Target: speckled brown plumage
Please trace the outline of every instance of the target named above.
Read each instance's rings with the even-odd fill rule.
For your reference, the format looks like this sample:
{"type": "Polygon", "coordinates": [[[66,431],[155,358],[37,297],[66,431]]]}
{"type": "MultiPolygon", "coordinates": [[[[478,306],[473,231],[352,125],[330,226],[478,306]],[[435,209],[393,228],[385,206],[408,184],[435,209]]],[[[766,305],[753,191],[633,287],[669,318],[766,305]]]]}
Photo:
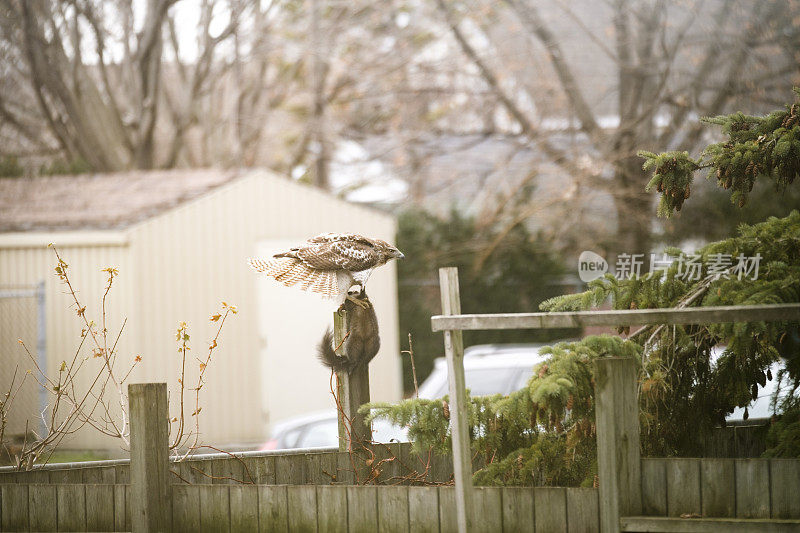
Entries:
{"type": "Polygon", "coordinates": [[[306,243],[274,255],[271,259],[254,258],[249,260],[250,266],[257,271],[264,273],[287,286],[298,286],[303,290],[309,290],[329,298],[344,298],[349,288],[355,284],[364,286],[372,271],[392,259],[404,257],[401,252],[384,240],[374,239],[351,233],[325,233],[309,239],[306,243]]]}

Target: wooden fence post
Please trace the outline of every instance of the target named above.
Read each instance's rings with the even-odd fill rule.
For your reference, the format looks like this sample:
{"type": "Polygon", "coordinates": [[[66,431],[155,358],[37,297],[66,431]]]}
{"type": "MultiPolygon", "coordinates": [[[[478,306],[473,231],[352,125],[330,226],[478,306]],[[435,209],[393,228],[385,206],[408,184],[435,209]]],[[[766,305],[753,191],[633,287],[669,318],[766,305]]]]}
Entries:
{"type": "MultiPolygon", "coordinates": [[[[349,427],[349,434],[345,427],[341,412],[339,414],[339,451],[351,451],[353,441],[368,444],[372,439],[371,425],[366,423],[364,415],[357,412],[360,406],[370,401],[369,380],[369,374],[368,365],[361,365],[351,373],[343,372],[337,372],[338,394],[343,413],[352,423],[349,427]]],[[[349,324],[346,312],[342,311],[341,316],[338,312],[334,312],[334,343],[337,355],[343,355],[343,341],[349,329],[349,324]]]]}
{"type": "Polygon", "coordinates": [[[640,516],[642,507],[641,492],[641,457],[638,410],[636,361],[632,358],[612,357],[602,357],[595,360],[595,390],[600,516],[601,533],[619,532],[620,516],[640,516]]]}
{"type": "Polygon", "coordinates": [[[169,465],[169,441],[167,387],[166,383],[142,383],[128,385],[128,393],[130,424],[130,496],[131,527],[133,532],[159,531],[171,531],[171,485],[169,465]]]}
{"type": "MultiPolygon", "coordinates": [[[[459,532],[464,533],[473,530],[473,510],[472,459],[467,412],[468,400],[465,387],[463,338],[461,330],[444,330],[445,352],[448,370],[451,433],[453,446],[453,460],[455,487],[457,522],[459,532]]],[[[442,315],[457,315],[461,313],[458,271],[455,267],[439,268],[442,315]]]]}

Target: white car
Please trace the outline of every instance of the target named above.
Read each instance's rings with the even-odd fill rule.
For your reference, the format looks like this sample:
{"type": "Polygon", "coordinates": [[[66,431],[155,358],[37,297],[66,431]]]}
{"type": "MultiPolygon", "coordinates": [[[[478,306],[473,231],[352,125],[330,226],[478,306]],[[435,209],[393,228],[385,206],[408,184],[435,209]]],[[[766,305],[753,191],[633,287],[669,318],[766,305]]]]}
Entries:
{"type": "MultiPolygon", "coordinates": [[[[478,345],[465,349],[464,361],[466,388],[470,390],[471,397],[501,393],[505,395],[525,387],[533,372],[533,367],[546,360],[549,356],[540,354],[540,350],[546,344],[536,344],[504,345],[478,345]]],[[[747,406],[749,420],[764,419],[772,416],[771,401],[777,386],[777,375],[782,363],[776,362],[771,365],[772,380],[767,380],[765,387],[759,387],[758,398],[747,406]]],[[[434,370],[420,387],[419,394],[420,398],[432,399],[442,397],[448,394],[447,369],[446,362],[442,357],[435,361],[434,370]]],[[[725,419],[730,422],[744,420],[744,408],[737,408],[725,419]]],[[[724,350],[724,346],[712,348],[711,361],[715,363],[724,350]]]]}
{"type": "MultiPolygon", "coordinates": [[[[508,345],[477,345],[465,349],[464,362],[466,388],[470,391],[470,396],[480,396],[496,394],[507,395],[526,386],[535,366],[550,357],[539,352],[547,344],[510,344],[508,345]]],[[[448,373],[445,358],[437,358],[434,363],[434,369],[419,389],[419,397],[427,399],[439,398],[448,394],[448,373]]]]}
{"type": "MultiPolygon", "coordinates": [[[[305,415],[297,416],[275,424],[271,433],[271,438],[261,447],[261,451],[281,449],[316,448],[338,448],[338,425],[337,414],[335,410],[327,410],[305,415]]],[[[396,426],[385,420],[376,420],[372,422],[373,440],[384,443],[408,441],[407,432],[404,428],[396,426]]]]}
{"type": "MultiPolygon", "coordinates": [[[[541,354],[541,349],[547,344],[499,344],[495,345],[477,345],[465,349],[464,361],[466,386],[472,396],[499,394],[507,395],[526,386],[535,366],[547,359],[549,355],[541,354]]],[[[275,426],[270,440],[265,444],[263,449],[334,447],[338,446],[338,428],[335,410],[292,418],[275,426]]],[[[435,360],[433,371],[419,388],[419,398],[434,399],[448,395],[447,366],[444,357],[435,360]]],[[[748,406],[749,420],[769,417],[773,414],[770,408],[771,397],[777,386],[776,378],[780,363],[774,363],[771,369],[773,380],[768,380],[765,387],[760,387],[758,399],[748,406]]],[[[380,442],[407,442],[407,429],[393,425],[385,420],[380,419],[373,422],[373,438],[380,442]]],[[[743,419],[744,408],[738,408],[725,419],[731,422],[743,419]]],[[[712,360],[716,361],[724,348],[720,347],[712,350],[712,360]]]]}
{"type": "MultiPolygon", "coordinates": [[[[465,371],[466,383],[473,396],[501,393],[506,394],[524,387],[531,375],[535,365],[547,357],[538,354],[542,344],[526,345],[479,345],[465,349],[465,371]]],[[[271,433],[271,438],[262,446],[262,450],[308,448],[334,448],[338,446],[338,424],[335,410],[329,410],[295,417],[275,424],[271,433]]],[[[438,358],[432,373],[420,387],[420,398],[434,399],[447,395],[447,371],[445,359],[438,358]]],[[[382,419],[373,421],[373,440],[380,442],[404,442],[408,440],[407,430],[382,419]]]]}

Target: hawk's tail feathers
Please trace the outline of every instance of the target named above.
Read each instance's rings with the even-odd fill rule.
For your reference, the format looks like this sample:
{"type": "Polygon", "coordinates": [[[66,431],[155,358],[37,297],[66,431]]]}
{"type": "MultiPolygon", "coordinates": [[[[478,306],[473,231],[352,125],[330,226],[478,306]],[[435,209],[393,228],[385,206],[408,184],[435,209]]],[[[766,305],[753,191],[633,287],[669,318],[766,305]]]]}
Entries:
{"type": "Polygon", "coordinates": [[[309,290],[331,298],[338,295],[338,289],[336,272],[328,270],[318,270],[310,268],[302,261],[291,258],[283,258],[268,260],[264,260],[256,258],[252,258],[247,261],[251,267],[258,272],[262,272],[287,286],[299,285],[302,290],[309,290]]]}

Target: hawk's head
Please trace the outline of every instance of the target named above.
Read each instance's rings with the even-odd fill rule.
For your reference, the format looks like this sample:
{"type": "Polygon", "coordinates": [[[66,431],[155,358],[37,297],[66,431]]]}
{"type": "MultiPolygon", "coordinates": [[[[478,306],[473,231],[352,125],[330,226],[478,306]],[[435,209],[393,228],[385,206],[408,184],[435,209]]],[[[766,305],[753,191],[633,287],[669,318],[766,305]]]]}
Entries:
{"type": "Polygon", "coordinates": [[[374,239],[374,246],[375,251],[381,255],[382,259],[381,263],[385,263],[392,259],[400,259],[404,258],[404,254],[401,252],[394,246],[390,244],[385,241],[378,239],[374,239]]]}

